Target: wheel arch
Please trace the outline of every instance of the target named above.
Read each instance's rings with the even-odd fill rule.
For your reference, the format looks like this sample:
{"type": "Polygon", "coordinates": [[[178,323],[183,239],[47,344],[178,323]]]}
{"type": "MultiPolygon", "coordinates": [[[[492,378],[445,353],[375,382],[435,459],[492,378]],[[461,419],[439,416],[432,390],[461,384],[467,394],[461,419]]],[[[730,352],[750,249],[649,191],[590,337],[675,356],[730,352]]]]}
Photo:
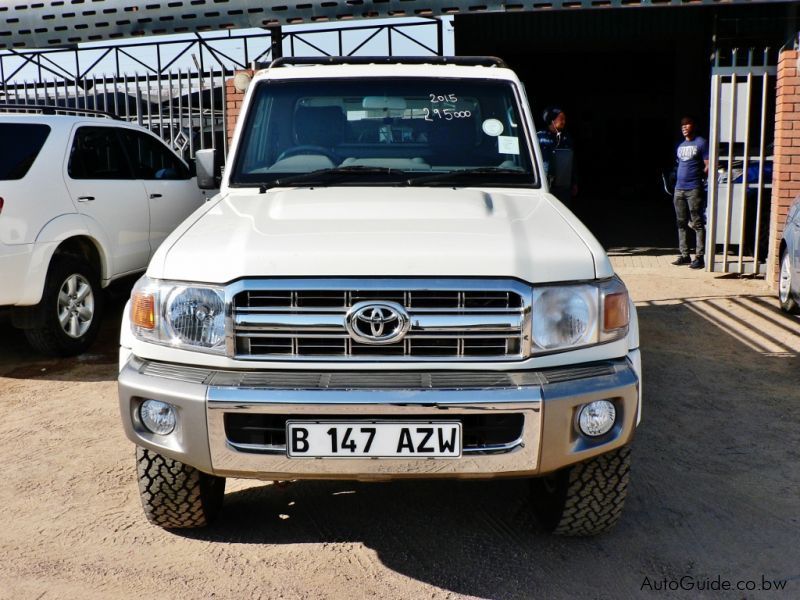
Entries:
{"type": "Polygon", "coordinates": [[[95,226],[77,214],[63,214],[49,221],[38,234],[34,244],[24,288],[17,306],[32,306],[40,302],[48,270],[54,255],[58,252],[70,253],[94,261],[102,287],[107,286],[114,268],[113,259],[106,250],[109,246],[104,233],[95,226]]]}
{"type": "Polygon", "coordinates": [[[108,268],[107,259],[97,240],[87,235],[78,235],[66,239],[59,243],[52,255],[67,254],[77,256],[85,260],[89,264],[96,269],[98,277],[102,280],[107,280],[108,268]]]}

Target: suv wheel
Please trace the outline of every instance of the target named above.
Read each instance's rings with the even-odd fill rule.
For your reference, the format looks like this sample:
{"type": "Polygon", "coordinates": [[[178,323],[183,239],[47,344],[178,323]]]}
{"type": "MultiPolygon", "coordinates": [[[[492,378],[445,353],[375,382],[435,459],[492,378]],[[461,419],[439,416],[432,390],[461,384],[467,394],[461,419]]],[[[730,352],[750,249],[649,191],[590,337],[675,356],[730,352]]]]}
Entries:
{"type": "Polygon", "coordinates": [[[26,337],[31,345],[41,353],[54,356],[67,356],[76,355],[86,351],[97,336],[103,304],[103,298],[96,272],[88,265],[76,257],[69,255],[56,255],[50,264],[41,302],[35,309],[41,312],[40,326],[25,330],[26,337]]]}
{"type": "Polygon", "coordinates": [[[796,314],[800,312],[800,308],[792,295],[793,278],[793,274],[791,262],[791,257],[788,250],[784,250],[781,256],[779,282],[779,298],[781,309],[786,312],[792,314],[796,314]]]}
{"type": "Polygon", "coordinates": [[[223,503],[226,478],[209,475],[181,462],[137,446],[136,453],[138,482],[141,501],[147,518],[152,524],[165,528],[193,528],[204,527],[211,523],[219,512],[223,503]]]}
{"type": "Polygon", "coordinates": [[[611,529],[620,518],[626,495],[629,479],[631,448],[627,446],[593,458],[548,476],[533,480],[533,502],[536,515],[544,528],[556,534],[572,536],[589,536],[603,533],[611,529]]]}

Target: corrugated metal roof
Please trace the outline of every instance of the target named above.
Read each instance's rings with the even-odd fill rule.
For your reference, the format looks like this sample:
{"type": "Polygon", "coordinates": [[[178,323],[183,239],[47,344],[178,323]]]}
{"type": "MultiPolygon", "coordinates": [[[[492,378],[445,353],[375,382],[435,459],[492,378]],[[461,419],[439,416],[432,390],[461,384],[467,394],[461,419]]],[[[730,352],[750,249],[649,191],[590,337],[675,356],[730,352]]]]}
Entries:
{"type": "MultiPolygon", "coordinates": [[[[304,3],[274,2],[267,3],[257,0],[176,0],[144,4],[139,0],[67,0],[56,2],[24,2],[4,3],[0,6],[0,48],[42,48],[50,46],[150,35],[307,23],[388,17],[433,16],[495,12],[518,12],[578,11],[594,9],[593,14],[599,17],[602,11],[612,8],[718,6],[719,0],[396,0],[310,0],[304,3]]],[[[726,0],[725,4],[787,3],[794,0],[726,0]]]]}

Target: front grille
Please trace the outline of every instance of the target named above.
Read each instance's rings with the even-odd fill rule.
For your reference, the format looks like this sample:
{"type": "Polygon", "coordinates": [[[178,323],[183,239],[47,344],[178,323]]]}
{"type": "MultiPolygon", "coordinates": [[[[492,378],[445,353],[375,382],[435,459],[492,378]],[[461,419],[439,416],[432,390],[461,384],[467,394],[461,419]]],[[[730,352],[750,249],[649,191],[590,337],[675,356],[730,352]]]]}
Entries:
{"type": "MultiPolygon", "coordinates": [[[[286,422],[290,420],[315,421],[333,421],[340,420],[327,415],[282,415],[268,414],[226,413],[223,418],[227,440],[241,451],[262,452],[285,452],[286,442],[286,422]]],[[[477,452],[511,446],[521,438],[524,424],[524,415],[520,413],[484,414],[452,414],[448,412],[446,421],[460,421],[462,425],[462,443],[465,452],[477,452]]],[[[410,415],[397,416],[377,415],[360,415],[355,418],[345,420],[349,422],[390,421],[436,421],[429,415],[410,415]]]]}
{"type": "Polygon", "coordinates": [[[526,324],[529,312],[530,288],[512,280],[334,280],[246,281],[234,295],[232,308],[233,334],[232,354],[238,359],[291,360],[449,360],[517,360],[523,357],[530,342],[526,324]],[[403,338],[393,343],[373,344],[354,339],[345,326],[346,315],[354,305],[370,301],[395,303],[408,313],[410,328],[403,338]]]}
{"type": "Polygon", "coordinates": [[[241,292],[236,299],[236,306],[241,309],[264,308],[292,309],[297,308],[348,308],[358,302],[376,300],[396,302],[409,308],[422,309],[518,309],[522,307],[522,299],[518,294],[508,291],[432,291],[428,290],[416,291],[386,290],[259,290],[241,292]]]}

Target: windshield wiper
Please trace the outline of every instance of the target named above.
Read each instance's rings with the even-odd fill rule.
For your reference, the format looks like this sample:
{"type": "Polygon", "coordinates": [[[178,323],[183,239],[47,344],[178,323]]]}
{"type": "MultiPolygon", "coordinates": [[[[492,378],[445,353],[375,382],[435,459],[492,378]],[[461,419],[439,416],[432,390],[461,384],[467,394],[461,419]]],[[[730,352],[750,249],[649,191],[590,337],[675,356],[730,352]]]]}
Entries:
{"type": "Polygon", "coordinates": [[[387,167],[356,165],[335,167],[320,169],[309,172],[279,178],[271,182],[260,185],[260,193],[264,193],[267,189],[271,188],[300,183],[316,183],[323,184],[338,180],[352,174],[374,174],[395,175],[399,177],[403,177],[407,174],[401,170],[387,167]]]}
{"type": "Polygon", "coordinates": [[[473,176],[490,175],[494,175],[498,174],[505,175],[530,175],[525,170],[503,167],[476,167],[478,168],[461,169],[412,178],[407,181],[408,185],[412,186],[436,182],[445,182],[456,179],[473,176]]]}

